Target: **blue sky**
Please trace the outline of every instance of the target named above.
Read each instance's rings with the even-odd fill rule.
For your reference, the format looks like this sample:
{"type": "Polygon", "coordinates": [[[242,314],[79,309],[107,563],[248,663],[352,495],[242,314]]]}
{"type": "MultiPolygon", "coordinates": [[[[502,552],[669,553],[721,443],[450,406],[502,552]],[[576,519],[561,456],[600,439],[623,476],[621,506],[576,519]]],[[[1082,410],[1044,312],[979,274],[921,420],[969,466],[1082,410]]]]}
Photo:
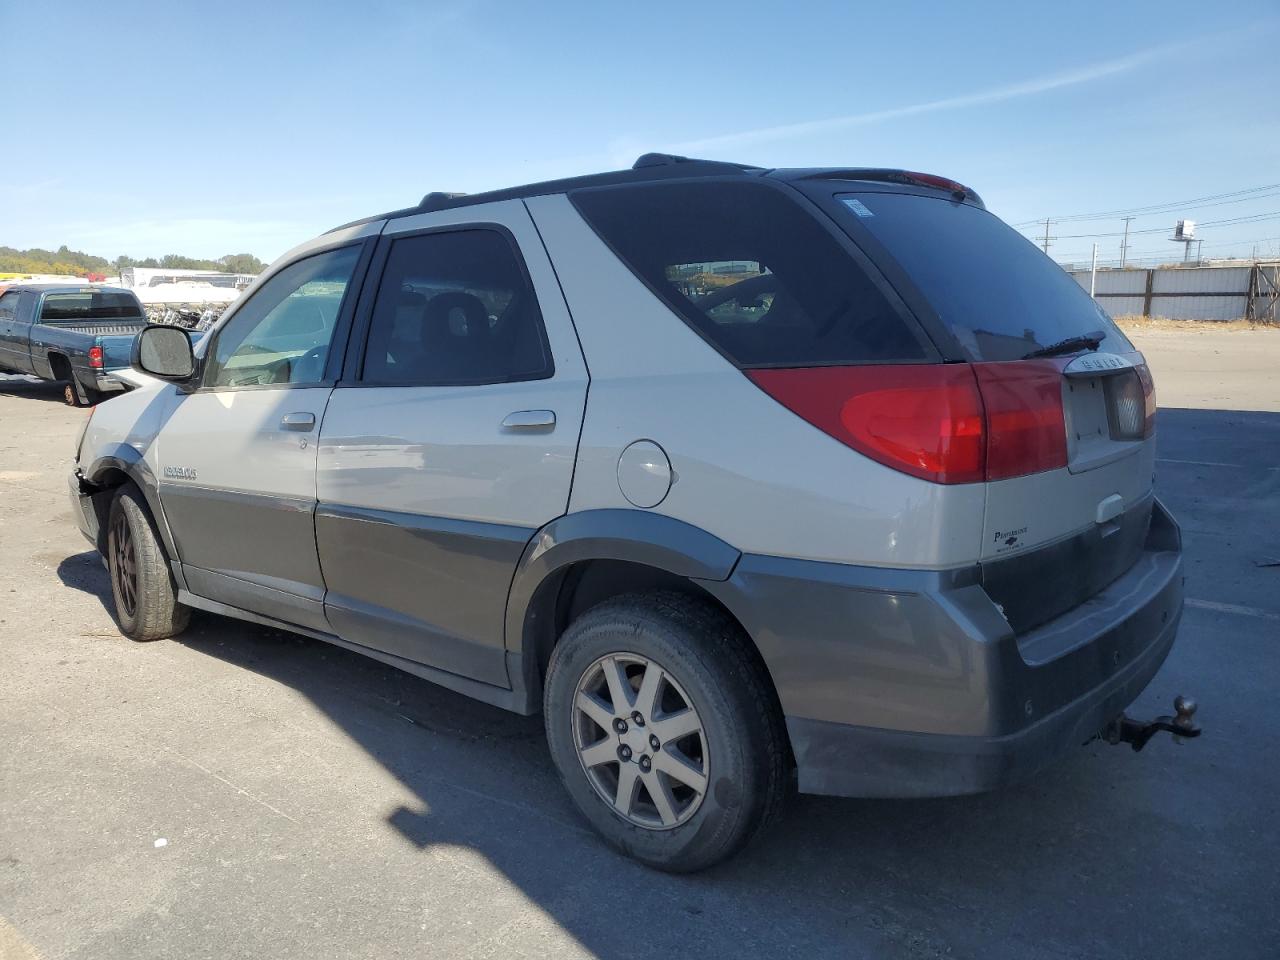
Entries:
{"type": "MultiPolygon", "coordinates": [[[[1010,223],[1175,201],[1280,183],[1280,3],[1122,3],[703,3],[437,2],[76,3],[0,0],[5,92],[0,111],[19,119],[0,158],[0,245],[71,247],[108,256],[252,252],[266,259],[339,222],[414,203],[430,189],[471,191],[628,165],[642,151],[664,149],[769,166],[844,165],[897,166],[945,174],[971,185],[1010,223]]],[[[1134,229],[1164,229],[1181,215],[1202,221],[1274,213],[1275,219],[1201,228],[1206,254],[1249,254],[1253,240],[1280,253],[1280,187],[1242,202],[1144,216],[1134,229]]],[[[1087,260],[1093,239],[1068,235],[1116,231],[1120,221],[1109,219],[1053,225],[1058,258],[1087,260]]],[[[1135,236],[1129,248],[1140,255],[1175,249],[1162,232],[1135,236]]],[[[1099,238],[1101,257],[1118,255],[1118,238],[1099,238]]]]}

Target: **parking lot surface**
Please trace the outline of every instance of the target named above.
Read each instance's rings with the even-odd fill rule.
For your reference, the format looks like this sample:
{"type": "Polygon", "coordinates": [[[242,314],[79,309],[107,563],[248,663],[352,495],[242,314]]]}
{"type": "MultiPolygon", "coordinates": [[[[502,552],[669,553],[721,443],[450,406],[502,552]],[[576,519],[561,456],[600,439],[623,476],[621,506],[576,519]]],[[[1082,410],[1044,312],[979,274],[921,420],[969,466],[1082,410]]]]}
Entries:
{"type": "Polygon", "coordinates": [[[908,802],[797,798],[781,828],[731,862],[692,878],[656,874],[612,854],[582,824],[555,779],[537,718],[516,718],[323,643],[200,613],[181,640],[138,645],[119,636],[110,615],[106,572],[72,525],[64,481],[83,412],[63,406],[60,387],[0,376],[0,958],[9,958],[686,957],[1262,958],[1280,956],[1280,762],[1280,710],[1280,331],[1139,335],[1155,371],[1160,401],[1157,489],[1183,526],[1189,600],[1174,653],[1131,712],[1144,717],[1167,712],[1179,692],[1198,698],[1204,737],[1180,747],[1161,735],[1143,753],[1091,743],[1026,786],[978,797],[908,802]]]}

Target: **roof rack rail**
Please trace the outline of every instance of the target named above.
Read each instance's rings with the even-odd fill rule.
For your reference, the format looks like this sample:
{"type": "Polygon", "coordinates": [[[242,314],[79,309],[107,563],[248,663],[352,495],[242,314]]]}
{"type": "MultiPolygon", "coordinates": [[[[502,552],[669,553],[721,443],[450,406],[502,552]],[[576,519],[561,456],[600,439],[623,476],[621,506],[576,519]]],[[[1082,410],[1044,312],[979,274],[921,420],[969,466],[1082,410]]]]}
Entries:
{"type": "Polygon", "coordinates": [[[466,196],[465,192],[455,192],[433,191],[425,195],[418,206],[418,210],[431,211],[444,208],[450,202],[466,196]]]}
{"type": "Polygon", "coordinates": [[[667,166],[685,163],[746,170],[763,169],[752,165],[725,161],[719,161],[696,158],[658,152],[651,152],[641,155],[632,166],[632,170],[637,170],[662,166],[667,166]]]}

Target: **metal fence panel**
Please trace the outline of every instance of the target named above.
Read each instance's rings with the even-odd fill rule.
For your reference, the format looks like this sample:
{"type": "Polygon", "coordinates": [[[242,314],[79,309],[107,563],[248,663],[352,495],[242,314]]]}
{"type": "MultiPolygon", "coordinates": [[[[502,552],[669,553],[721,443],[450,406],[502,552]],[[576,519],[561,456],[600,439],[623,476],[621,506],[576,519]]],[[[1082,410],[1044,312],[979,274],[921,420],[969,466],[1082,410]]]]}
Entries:
{"type": "MultiPolygon", "coordinates": [[[[1131,315],[1194,320],[1231,320],[1248,317],[1275,321],[1280,308],[1280,265],[1230,266],[1174,267],[1099,271],[1096,275],[1095,297],[1100,306],[1112,317],[1131,315]]],[[[1090,271],[1072,269],[1068,274],[1086,291],[1090,285],[1090,271]]]]}
{"type": "Polygon", "coordinates": [[[1245,317],[1248,299],[1244,293],[1238,296],[1176,296],[1154,297],[1150,312],[1152,316],[1173,319],[1198,320],[1233,320],[1245,317]]]}
{"type": "MultiPolygon", "coordinates": [[[[1146,286],[1146,270],[1118,270],[1099,271],[1097,275],[1096,291],[1100,293],[1113,294],[1144,294],[1146,286]]],[[[1086,290],[1088,285],[1088,274],[1085,273],[1085,284],[1086,290]]]]}
{"type": "Polygon", "coordinates": [[[1152,290],[1156,293],[1212,294],[1248,294],[1251,267],[1236,267],[1226,268],[1204,267],[1197,268],[1155,269],[1152,290]]]}
{"type": "Polygon", "coordinates": [[[1107,314],[1113,318],[1124,316],[1142,316],[1144,304],[1144,296],[1110,296],[1099,298],[1097,302],[1107,314]]]}

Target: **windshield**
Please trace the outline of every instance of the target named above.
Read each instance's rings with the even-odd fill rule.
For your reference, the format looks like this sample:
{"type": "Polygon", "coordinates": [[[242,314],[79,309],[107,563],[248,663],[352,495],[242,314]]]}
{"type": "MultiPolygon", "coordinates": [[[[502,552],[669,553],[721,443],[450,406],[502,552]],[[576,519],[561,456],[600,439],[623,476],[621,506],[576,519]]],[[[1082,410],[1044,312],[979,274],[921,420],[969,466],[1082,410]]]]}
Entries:
{"type": "Polygon", "coordinates": [[[870,232],[906,272],[973,361],[1015,360],[1075,338],[1086,338],[1066,352],[1081,352],[1095,342],[1098,350],[1128,352],[1134,348],[1105,313],[1068,274],[1028,240],[992,214],[975,206],[927,196],[877,192],[837,195],[856,240],[858,226],[870,232]]]}
{"type": "Polygon", "coordinates": [[[40,315],[41,322],[57,321],[68,322],[128,319],[141,319],[142,311],[139,302],[133,294],[125,292],[89,290],[70,293],[49,294],[45,296],[40,315]]]}

